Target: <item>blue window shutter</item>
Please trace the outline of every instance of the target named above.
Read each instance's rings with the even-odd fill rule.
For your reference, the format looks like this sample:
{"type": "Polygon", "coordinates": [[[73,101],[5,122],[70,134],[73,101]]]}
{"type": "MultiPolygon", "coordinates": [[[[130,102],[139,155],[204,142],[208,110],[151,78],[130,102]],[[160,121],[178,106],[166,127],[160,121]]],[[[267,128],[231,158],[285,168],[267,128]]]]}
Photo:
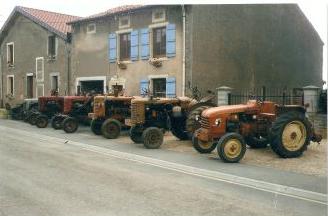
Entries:
{"type": "Polygon", "coordinates": [[[141,59],[149,59],[149,30],[148,28],[143,28],[145,29],[141,29],[141,59]]]}
{"type": "Polygon", "coordinates": [[[166,30],[166,56],[169,57],[174,57],[176,54],[176,28],[175,24],[168,24],[166,30]]]}
{"type": "Polygon", "coordinates": [[[149,80],[145,79],[143,80],[141,80],[140,83],[140,95],[142,96],[146,96],[146,94],[148,90],[149,80]]]}
{"type": "Polygon", "coordinates": [[[176,97],[176,81],[175,77],[168,77],[166,80],[166,97],[173,98],[171,97],[176,97]]]}
{"type": "Polygon", "coordinates": [[[109,51],[108,56],[109,54],[109,60],[111,63],[116,62],[116,49],[117,45],[116,40],[116,34],[114,33],[110,34],[109,35],[109,51]]]}
{"type": "Polygon", "coordinates": [[[139,48],[138,50],[139,36],[139,32],[137,29],[136,31],[132,31],[131,34],[131,60],[134,61],[138,60],[139,48]]]}

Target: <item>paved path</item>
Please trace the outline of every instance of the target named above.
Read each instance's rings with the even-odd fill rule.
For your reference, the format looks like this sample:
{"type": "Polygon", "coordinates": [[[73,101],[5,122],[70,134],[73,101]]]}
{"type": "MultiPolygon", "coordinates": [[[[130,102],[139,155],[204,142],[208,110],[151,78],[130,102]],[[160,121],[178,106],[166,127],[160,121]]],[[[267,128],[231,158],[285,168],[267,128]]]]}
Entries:
{"type": "Polygon", "coordinates": [[[66,134],[61,131],[55,131],[51,128],[39,129],[20,122],[2,120],[0,126],[0,215],[182,215],[326,215],[326,179],[297,174],[265,169],[237,164],[225,164],[215,160],[210,160],[204,156],[196,156],[159,149],[154,151],[145,149],[140,145],[134,145],[130,143],[121,143],[127,139],[107,140],[93,135],[82,128],[78,134],[66,134]]]}

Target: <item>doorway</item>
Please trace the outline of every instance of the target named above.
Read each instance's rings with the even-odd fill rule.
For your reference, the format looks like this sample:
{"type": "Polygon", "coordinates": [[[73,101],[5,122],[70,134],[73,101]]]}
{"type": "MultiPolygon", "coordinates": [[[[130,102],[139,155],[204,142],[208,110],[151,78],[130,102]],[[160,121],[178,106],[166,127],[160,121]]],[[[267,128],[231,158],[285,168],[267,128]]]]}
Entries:
{"type": "Polygon", "coordinates": [[[27,75],[26,81],[27,97],[28,98],[33,98],[33,75],[27,75]]]}

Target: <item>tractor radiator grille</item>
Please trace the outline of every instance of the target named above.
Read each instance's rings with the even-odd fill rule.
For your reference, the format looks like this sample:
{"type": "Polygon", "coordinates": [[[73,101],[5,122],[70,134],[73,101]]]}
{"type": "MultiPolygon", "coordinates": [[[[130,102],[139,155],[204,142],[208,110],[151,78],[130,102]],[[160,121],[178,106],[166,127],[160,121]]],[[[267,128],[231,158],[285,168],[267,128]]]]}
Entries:
{"type": "Polygon", "coordinates": [[[143,103],[133,103],[132,101],[131,106],[131,123],[135,125],[136,124],[143,124],[145,120],[145,107],[143,103]]]}
{"type": "Polygon", "coordinates": [[[206,128],[209,129],[210,128],[210,124],[209,119],[205,117],[201,117],[200,122],[202,128],[206,128]]]}

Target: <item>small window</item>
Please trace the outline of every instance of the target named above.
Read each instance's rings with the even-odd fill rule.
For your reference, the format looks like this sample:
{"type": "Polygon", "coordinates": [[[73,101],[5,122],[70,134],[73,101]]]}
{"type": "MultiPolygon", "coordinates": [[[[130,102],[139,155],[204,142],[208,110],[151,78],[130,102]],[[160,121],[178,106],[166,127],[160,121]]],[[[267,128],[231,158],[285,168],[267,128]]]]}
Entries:
{"type": "Polygon", "coordinates": [[[54,58],[57,54],[57,43],[56,36],[54,35],[52,35],[48,37],[48,56],[52,58],[54,58]]]}
{"type": "Polygon", "coordinates": [[[59,85],[58,80],[58,75],[55,75],[51,76],[51,90],[54,91],[58,92],[59,85]]]}
{"type": "Polygon", "coordinates": [[[96,33],[96,24],[94,23],[90,23],[92,24],[88,24],[87,27],[87,33],[96,33]]]}
{"type": "Polygon", "coordinates": [[[8,43],[7,46],[7,62],[8,66],[12,67],[14,64],[14,43],[12,42],[13,43],[8,43]]]}
{"type": "Polygon", "coordinates": [[[166,56],[166,27],[160,27],[162,28],[157,28],[153,29],[153,57],[156,58],[162,57],[166,56]]]}
{"type": "Polygon", "coordinates": [[[163,9],[156,9],[158,10],[154,10],[152,13],[152,22],[161,22],[165,21],[165,10],[163,9]]]}
{"type": "Polygon", "coordinates": [[[7,79],[7,94],[12,94],[10,95],[14,96],[14,76],[12,75],[10,76],[8,76],[7,79]]]}
{"type": "Polygon", "coordinates": [[[152,79],[153,83],[153,93],[154,97],[166,97],[166,78],[154,78],[156,79],[152,79]]]}
{"type": "Polygon", "coordinates": [[[131,41],[130,43],[131,38],[131,34],[129,33],[123,33],[125,34],[120,34],[120,60],[123,61],[130,60],[131,48],[131,41]]]}
{"type": "Polygon", "coordinates": [[[40,57],[36,58],[36,80],[39,81],[43,81],[44,79],[44,61],[43,57],[40,57]]]}
{"type": "Polygon", "coordinates": [[[128,16],[122,16],[124,17],[119,17],[119,28],[123,28],[130,27],[130,17],[128,16]]]}

